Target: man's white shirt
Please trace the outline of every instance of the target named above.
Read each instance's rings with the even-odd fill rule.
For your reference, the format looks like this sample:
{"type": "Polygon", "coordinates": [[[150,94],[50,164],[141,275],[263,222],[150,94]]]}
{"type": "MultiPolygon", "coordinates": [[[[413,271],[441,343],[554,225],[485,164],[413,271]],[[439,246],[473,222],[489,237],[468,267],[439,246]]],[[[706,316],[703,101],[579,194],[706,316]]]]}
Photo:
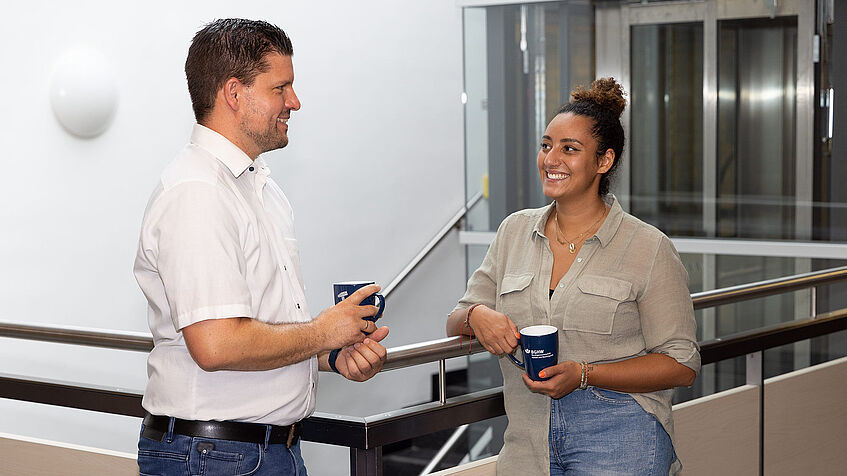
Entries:
{"type": "Polygon", "coordinates": [[[142,406],[152,414],[192,420],[229,420],[287,425],[309,416],[314,410],[318,363],[315,357],[289,366],[267,371],[204,371],[191,358],[180,329],[202,320],[239,317],[247,317],[274,324],[311,321],[311,315],[307,309],[291,206],[282,191],[269,176],[270,171],[261,158],[252,161],[243,151],[219,134],[201,125],[195,125],[190,142],[164,171],[145,212],[134,270],[135,276],[148,301],[148,321],[156,345],[148,359],[148,382],[142,406]]]}

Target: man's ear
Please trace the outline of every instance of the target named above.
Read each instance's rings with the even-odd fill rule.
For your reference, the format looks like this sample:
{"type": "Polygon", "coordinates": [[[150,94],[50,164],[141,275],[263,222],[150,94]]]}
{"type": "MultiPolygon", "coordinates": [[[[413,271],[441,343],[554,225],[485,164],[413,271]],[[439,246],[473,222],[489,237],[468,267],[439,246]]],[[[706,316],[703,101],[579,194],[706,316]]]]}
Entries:
{"type": "Polygon", "coordinates": [[[243,104],[244,99],[242,93],[243,89],[243,85],[236,77],[229,78],[224,84],[223,87],[219,93],[227,106],[233,111],[237,111],[243,104]]]}
{"type": "Polygon", "coordinates": [[[607,149],[605,153],[599,158],[599,164],[598,173],[605,173],[609,171],[613,165],[615,160],[615,152],[611,149],[607,149]]]}

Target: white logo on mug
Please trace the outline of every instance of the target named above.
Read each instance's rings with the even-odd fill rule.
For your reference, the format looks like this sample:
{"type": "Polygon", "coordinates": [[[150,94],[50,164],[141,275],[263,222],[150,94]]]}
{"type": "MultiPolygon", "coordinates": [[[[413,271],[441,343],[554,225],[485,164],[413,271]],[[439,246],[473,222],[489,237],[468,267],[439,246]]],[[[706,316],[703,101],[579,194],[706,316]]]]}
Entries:
{"type": "Polygon", "coordinates": [[[346,299],[347,295],[348,297],[348,293],[347,291],[343,291],[337,295],[337,298],[341,300],[346,299]]]}
{"type": "Polygon", "coordinates": [[[524,349],[524,351],[526,354],[530,354],[531,350],[530,352],[530,349],[524,349]]]}

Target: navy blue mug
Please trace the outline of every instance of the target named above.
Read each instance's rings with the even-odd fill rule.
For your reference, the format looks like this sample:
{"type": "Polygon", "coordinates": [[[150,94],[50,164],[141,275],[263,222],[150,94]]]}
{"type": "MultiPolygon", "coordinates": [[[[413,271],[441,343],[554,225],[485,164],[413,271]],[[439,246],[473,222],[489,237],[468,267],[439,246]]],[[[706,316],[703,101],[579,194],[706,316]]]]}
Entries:
{"type": "MultiPolygon", "coordinates": [[[[375,284],[375,281],[348,281],[348,282],[333,283],[334,301],[336,305],[359,289],[370,284],[375,284]]],[[[382,316],[385,306],[385,298],[380,294],[375,293],[367,297],[361,301],[360,305],[369,305],[378,306],[379,309],[376,315],[363,318],[374,322],[382,316]],[[379,304],[375,303],[378,297],[379,304]]]]}
{"type": "Polygon", "coordinates": [[[508,357],[516,364],[525,370],[531,380],[542,381],[550,379],[539,377],[539,372],[558,363],[558,328],[548,325],[535,325],[520,329],[520,346],[525,359],[522,363],[509,353],[508,357]]]}

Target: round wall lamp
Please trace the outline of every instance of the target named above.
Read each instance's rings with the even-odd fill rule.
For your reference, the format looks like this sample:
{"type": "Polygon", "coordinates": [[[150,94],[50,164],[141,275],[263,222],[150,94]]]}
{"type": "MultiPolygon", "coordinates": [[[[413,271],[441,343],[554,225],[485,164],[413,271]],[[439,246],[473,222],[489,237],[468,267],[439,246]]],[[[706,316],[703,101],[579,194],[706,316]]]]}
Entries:
{"type": "Polygon", "coordinates": [[[115,77],[110,66],[102,55],[93,50],[72,50],[63,55],[55,64],[50,80],[50,101],[55,115],[60,124],[70,133],[79,137],[90,138],[98,136],[109,127],[116,111],[118,95],[115,77]]]}

